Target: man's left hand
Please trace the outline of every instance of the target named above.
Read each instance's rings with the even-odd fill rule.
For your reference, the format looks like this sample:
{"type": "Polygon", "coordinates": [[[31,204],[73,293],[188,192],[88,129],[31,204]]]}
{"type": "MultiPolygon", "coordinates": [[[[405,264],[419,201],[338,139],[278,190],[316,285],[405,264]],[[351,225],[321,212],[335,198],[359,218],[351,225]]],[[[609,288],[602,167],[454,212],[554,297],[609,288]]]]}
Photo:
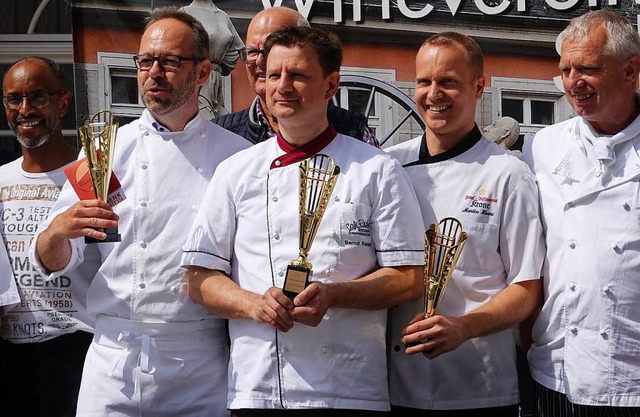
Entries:
{"type": "Polygon", "coordinates": [[[295,321],[299,322],[306,325],[314,327],[320,323],[332,303],[330,291],[328,286],[319,282],[313,282],[299,294],[295,297],[294,302],[295,306],[291,313],[295,321]]]}

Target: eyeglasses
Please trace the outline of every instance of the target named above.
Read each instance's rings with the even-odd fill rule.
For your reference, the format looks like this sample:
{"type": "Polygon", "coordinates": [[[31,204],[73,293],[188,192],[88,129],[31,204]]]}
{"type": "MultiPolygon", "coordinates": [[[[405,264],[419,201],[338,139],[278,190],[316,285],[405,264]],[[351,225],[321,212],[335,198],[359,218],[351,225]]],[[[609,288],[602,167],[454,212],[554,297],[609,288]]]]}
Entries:
{"type": "Polygon", "coordinates": [[[176,55],[163,55],[159,56],[143,55],[135,55],[133,58],[135,64],[138,69],[142,71],[150,71],[156,61],[158,62],[159,66],[162,71],[176,71],[179,69],[181,61],[190,61],[197,62],[206,58],[194,57],[184,57],[176,55]]]}
{"type": "Polygon", "coordinates": [[[261,53],[264,57],[265,50],[263,49],[248,49],[244,48],[239,51],[240,55],[240,59],[246,64],[254,64],[261,53]]]}
{"type": "Polygon", "coordinates": [[[61,94],[67,92],[64,90],[57,91],[47,92],[41,91],[35,92],[24,95],[16,94],[12,94],[2,97],[2,100],[4,107],[10,110],[19,110],[23,103],[25,98],[26,98],[31,107],[43,107],[49,104],[51,95],[61,94]]]}

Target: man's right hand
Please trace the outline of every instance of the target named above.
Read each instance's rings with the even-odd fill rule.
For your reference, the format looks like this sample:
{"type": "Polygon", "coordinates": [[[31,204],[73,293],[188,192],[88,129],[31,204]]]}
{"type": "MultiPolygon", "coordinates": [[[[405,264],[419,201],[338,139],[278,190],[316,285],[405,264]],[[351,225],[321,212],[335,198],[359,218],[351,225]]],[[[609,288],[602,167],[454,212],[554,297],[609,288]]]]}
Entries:
{"type": "Polygon", "coordinates": [[[61,270],[66,267],[71,258],[71,249],[69,241],[78,237],[87,236],[102,240],[106,239],[107,235],[99,229],[106,228],[113,228],[117,226],[118,217],[112,210],[109,204],[98,200],[87,200],[78,202],[62,213],[56,216],[38,238],[36,244],[36,254],[42,265],[49,273],[61,270]]]}
{"type": "Polygon", "coordinates": [[[80,237],[87,236],[101,240],[106,239],[107,235],[100,229],[117,227],[119,217],[113,211],[109,204],[98,200],[85,200],[78,202],[62,213],[55,217],[45,232],[53,239],[74,239],[80,237]]]}
{"type": "Polygon", "coordinates": [[[283,292],[281,288],[271,287],[261,296],[254,302],[251,314],[251,318],[257,322],[268,324],[282,332],[288,332],[293,326],[293,318],[291,311],[294,307],[293,303],[283,292]]]}

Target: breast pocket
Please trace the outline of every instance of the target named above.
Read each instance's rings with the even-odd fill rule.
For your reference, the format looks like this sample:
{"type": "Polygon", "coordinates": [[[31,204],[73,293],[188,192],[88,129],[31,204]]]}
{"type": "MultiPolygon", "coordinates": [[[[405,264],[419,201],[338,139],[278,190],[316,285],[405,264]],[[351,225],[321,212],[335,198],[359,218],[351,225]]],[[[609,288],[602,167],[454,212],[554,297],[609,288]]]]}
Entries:
{"type": "Polygon", "coordinates": [[[462,228],[468,235],[467,241],[461,253],[456,269],[469,272],[472,275],[494,271],[498,267],[502,267],[502,262],[498,251],[499,239],[499,227],[495,224],[474,222],[462,219],[462,228]]]}
{"type": "Polygon", "coordinates": [[[336,228],[337,235],[335,236],[338,247],[338,264],[342,267],[355,267],[368,270],[374,267],[376,263],[375,248],[372,236],[375,232],[375,225],[371,219],[371,206],[359,204],[340,203],[335,205],[338,212],[336,217],[337,221],[336,228]]]}

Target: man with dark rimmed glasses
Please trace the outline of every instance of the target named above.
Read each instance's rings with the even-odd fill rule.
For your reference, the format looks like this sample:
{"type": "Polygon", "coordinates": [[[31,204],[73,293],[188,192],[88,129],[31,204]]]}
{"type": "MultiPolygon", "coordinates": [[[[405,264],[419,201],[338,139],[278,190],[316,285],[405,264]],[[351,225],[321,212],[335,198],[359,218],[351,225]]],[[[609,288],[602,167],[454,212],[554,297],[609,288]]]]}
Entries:
{"type": "Polygon", "coordinates": [[[29,245],[38,226],[50,211],[65,181],[64,168],[76,159],[77,151],[63,137],[61,120],[70,108],[72,95],[65,87],[65,80],[58,64],[46,58],[30,57],[17,61],[3,76],[3,103],[8,123],[21,147],[22,157],[0,168],[0,230],[2,243],[6,248],[21,299],[20,303],[8,311],[0,311],[0,322],[4,323],[0,331],[0,374],[12,379],[0,391],[0,400],[4,403],[17,401],[24,416],[74,416],[84,358],[92,338],[93,323],[87,312],[85,301],[91,274],[81,268],[65,274],[55,281],[48,283],[28,265],[29,245]]]}
{"type": "MultiPolygon", "coordinates": [[[[286,7],[272,7],[258,13],[251,21],[247,30],[246,47],[240,51],[240,59],[245,63],[249,83],[256,93],[256,97],[249,108],[212,119],[213,122],[241,136],[255,144],[266,140],[270,137],[275,136],[279,129],[278,122],[266,105],[266,92],[265,85],[266,61],[262,48],[268,35],[289,26],[309,27],[309,23],[301,14],[294,10],[286,7]]],[[[331,100],[328,105],[327,117],[337,132],[350,136],[379,148],[378,142],[368,125],[366,117],[361,114],[335,106],[331,100]]]]}
{"type": "Polygon", "coordinates": [[[88,311],[95,316],[95,337],[87,354],[78,403],[78,416],[154,416],[225,417],[228,351],[224,322],[190,300],[185,293],[186,285],[180,265],[180,250],[207,185],[219,162],[249,144],[241,138],[209,122],[198,112],[198,93],[211,71],[208,34],[195,18],[176,8],[163,8],[152,12],[145,29],[135,61],[139,91],[146,108],[140,118],[117,130],[113,171],[120,181],[126,199],[113,207],[98,200],[79,201],[71,186],[65,187],[51,217],[34,240],[32,261],[53,278],[88,261],[82,258],[90,245],[98,249],[100,257],[87,299],[88,311]],[[106,235],[94,228],[113,228],[117,223],[122,242],[85,245],[83,235],[103,240],[106,235]]]}

